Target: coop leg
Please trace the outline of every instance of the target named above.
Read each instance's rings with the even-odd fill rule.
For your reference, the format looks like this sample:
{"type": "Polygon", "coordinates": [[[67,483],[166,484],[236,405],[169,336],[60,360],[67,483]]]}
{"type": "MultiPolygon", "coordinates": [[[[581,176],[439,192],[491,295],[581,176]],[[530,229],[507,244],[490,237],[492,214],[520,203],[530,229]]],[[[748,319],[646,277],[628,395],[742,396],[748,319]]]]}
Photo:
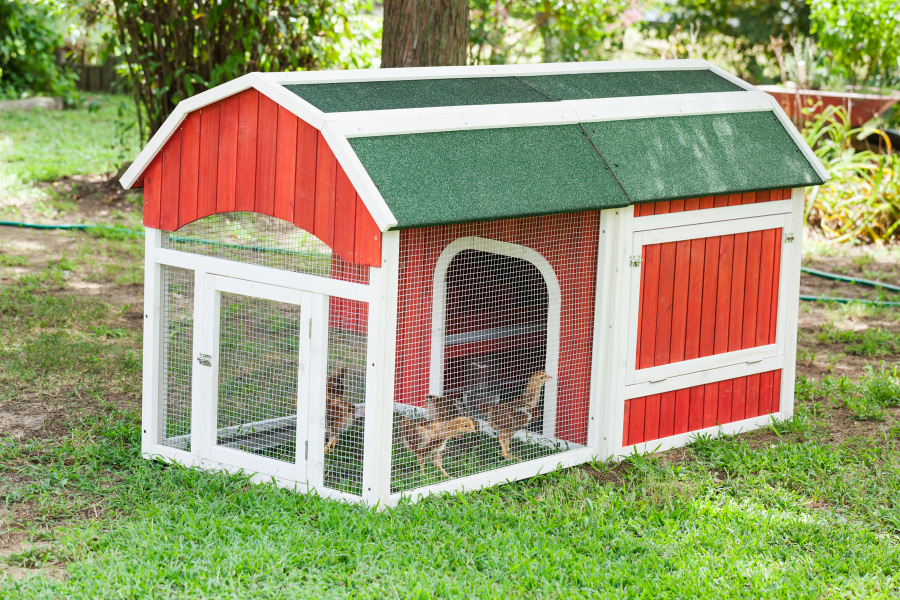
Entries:
{"type": "Polygon", "coordinates": [[[440,471],[443,475],[450,479],[454,478],[443,468],[442,463],[442,455],[435,455],[433,459],[433,463],[440,471]]]}

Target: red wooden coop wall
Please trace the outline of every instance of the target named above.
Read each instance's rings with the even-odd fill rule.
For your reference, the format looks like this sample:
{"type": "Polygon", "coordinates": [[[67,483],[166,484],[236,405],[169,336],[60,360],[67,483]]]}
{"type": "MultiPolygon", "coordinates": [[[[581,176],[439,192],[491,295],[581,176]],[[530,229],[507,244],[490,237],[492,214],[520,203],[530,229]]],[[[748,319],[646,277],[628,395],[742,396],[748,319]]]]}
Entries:
{"type": "Polygon", "coordinates": [[[449,243],[461,237],[476,236],[530,247],[544,256],[553,268],[560,285],[562,302],[559,363],[556,375],[557,395],[557,437],[578,443],[585,443],[588,415],[598,241],[599,213],[591,212],[407,230],[401,232],[395,396],[397,402],[423,407],[428,393],[432,328],[443,326],[432,322],[433,279],[439,256],[449,243]]]}
{"type": "Polygon", "coordinates": [[[199,218],[215,214],[236,211],[256,212],[288,221],[313,234],[333,249],[334,253],[346,262],[379,267],[381,259],[381,233],[329,146],[317,130],[256,90],[250,89],[190,113],[141,176],[144,192],[144,225],[172,232],[199,218]]]}
{"type": "MultiPolygon", "coordinates": [[[[781,259],[782,230],[775,228],[769,230],[644,246],[642,251],[641,278],[635,368],[641,369],[775,343],[781,259]]],[[[779,408],[780,376],[779,370],[716,383],[629,400],[625,402],[624,446],[777,412],[779,408]]],[[[636,217],[789,199],[790,189],[639,205],[634,208],[636,217]]]]}

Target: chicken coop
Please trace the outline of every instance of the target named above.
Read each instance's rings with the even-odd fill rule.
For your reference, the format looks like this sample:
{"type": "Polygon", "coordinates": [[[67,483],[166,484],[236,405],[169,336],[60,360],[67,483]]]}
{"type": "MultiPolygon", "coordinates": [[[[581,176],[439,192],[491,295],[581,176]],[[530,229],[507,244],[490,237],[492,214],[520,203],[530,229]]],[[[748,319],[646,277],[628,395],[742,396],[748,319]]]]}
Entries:
{"type": "Polygon", "coordinates": [[[240,471],[290,488],[383,507],[441,492],[477,489],[580,463],[681,446],[698,436],[746,431],[792,415],[804,187],[822,184],[828,175],[772,97],[703,61],[683,60],[250,74],[182,101],[121,179],[125,188],[142,187],[146,248],[142,447],[145,456],[203,468],[240,471]]]}

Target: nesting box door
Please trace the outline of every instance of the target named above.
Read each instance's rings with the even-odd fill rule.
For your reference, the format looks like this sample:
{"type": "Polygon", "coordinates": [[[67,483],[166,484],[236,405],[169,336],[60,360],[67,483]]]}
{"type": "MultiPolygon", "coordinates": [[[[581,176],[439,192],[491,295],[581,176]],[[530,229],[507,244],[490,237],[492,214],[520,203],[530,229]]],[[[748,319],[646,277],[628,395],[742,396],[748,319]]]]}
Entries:
{"type": "Polygon", "coordinates": [[[322,328],[313,324],[326,318],[320,296],[287,288],[215,275],[204,275],[207,279],[200,317],[195,328],[195,346],[198,350],[194,367],[194,394],[197,399],[194,428],[202,436],[198,451],[202,457],[251,471],[295,481],[306,481],[309,445],[311,398],[314,374],[323,368],[314,364],[313,337],[319,337],[322,328]]]}

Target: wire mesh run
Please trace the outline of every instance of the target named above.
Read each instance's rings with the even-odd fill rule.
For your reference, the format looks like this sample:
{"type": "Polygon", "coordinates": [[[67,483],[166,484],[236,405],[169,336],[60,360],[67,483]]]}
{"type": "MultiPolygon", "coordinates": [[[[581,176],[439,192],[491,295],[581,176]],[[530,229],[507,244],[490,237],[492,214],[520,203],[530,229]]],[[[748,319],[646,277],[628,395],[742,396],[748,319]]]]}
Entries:
{"type": "Polygon", "coordinates": [[[222,292],[220,301],[217,400],[217,444],[290,463],[295,462],[301,321],[300,306],[222,292]]]}
{"type": "Polygon", "coordinates": [[[329,302],[328,353],[328,374],[326,384],[326,437],[324,483],[326,487],[357,495],[361,495],[362,487],[364,434],[364,410],[366,374],[368,307],[366,303],[332,297],[329,302]]]}
{"type": "Polygon", "coordinates": [[[161,441],[163,445],[183,450],[190,450],[192,385],[192,364],[194,293],[194,271],[162,265],[162,296],[161,350],[160,407],[161,441]]]}
{"type": "Polygon", "coordinates": [[[399,492],[580,448],[586,443],[589,410],[599,213],[573,214],[402,231],[401,237],[391,492],[399,492]]]}
{"type": "Polygon", "coordinates": [[[186,225],[165,237],[164,246],[170,249],[294,272],[364,283],[368,281],[368,267],[352,264],[338,258],[327,245],[312,234],[305,231],[286,221],[265,215],[247,212],[231,212],[205,217],[186,225]]]}

